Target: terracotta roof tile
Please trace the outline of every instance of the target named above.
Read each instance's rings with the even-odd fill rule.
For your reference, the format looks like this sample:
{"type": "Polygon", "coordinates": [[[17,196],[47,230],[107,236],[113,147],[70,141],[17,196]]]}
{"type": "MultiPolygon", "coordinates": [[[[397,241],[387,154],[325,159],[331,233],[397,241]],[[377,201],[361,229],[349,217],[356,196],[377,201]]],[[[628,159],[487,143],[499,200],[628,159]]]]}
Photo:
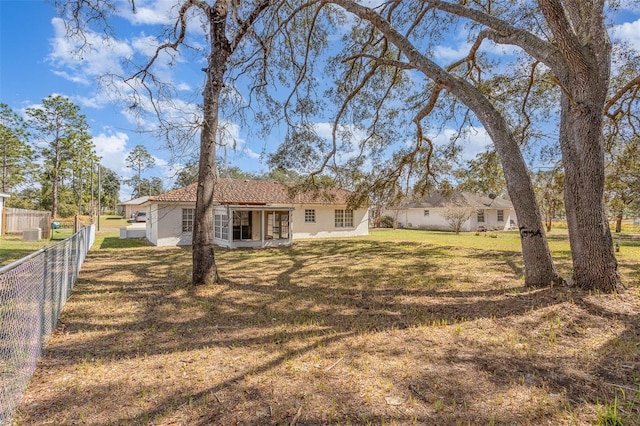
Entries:
{"type": "MultiPolygon", "coordinates": [[[[277,181],[246,180],[223,178],[219,178],[216,185],[214,195],[215,202],[221,204],[250,204],[254,205],[275,204],[329,204],[346,204],[350,192],[342,189],[332,189],[329,194],[318,194],[310,192],[300,192],[292,196],[287,185],[277,181]]],[[[170,191],[150,198],[150,202],[196,202],[197,183],[186,187],[170,191]]]]}

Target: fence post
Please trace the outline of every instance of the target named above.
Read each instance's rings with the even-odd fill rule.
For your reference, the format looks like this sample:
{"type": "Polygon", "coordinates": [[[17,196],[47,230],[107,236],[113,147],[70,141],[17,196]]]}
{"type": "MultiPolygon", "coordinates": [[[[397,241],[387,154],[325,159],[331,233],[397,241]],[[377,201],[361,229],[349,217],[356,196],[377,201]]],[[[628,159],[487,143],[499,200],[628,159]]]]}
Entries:
{"type": "Polygon", "coordinates": [[[1,221],[1,225],[0,234],[2,235],[6,234],[7,225],[6,223],[6,219],[7,213],[6,208],[4,205],[4,201],[3,203],[2,214],[1,221]]]}

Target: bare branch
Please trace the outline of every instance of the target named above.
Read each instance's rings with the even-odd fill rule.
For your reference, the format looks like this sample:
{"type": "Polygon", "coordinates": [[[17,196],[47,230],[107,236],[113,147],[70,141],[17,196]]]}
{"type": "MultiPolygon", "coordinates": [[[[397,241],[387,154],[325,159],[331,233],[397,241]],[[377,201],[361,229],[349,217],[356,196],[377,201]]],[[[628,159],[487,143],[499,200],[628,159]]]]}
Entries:
{"type": "Polygon", "coordinates": [[[617,114],[619,110],[617,110],[611,114],[610,110],[625,94],[629,93],[630,90],[635,88],[635,94],[640,86],[640,75],[638,75],[619,90],[609,99],[605,105],[603,110],[606,115],[611,118],[614,118],[617,114]]]}

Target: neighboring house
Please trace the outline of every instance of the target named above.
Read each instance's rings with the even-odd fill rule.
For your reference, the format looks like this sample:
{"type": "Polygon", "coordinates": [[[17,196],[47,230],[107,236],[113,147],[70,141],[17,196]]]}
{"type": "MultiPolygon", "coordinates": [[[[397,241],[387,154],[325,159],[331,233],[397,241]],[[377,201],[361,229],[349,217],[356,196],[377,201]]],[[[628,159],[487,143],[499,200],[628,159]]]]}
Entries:
{"type": "Polygon", "coordinates": [[[135,212],[139,210],[146,210],[146,208],[142,206],[145,202],[147,202],[150,197],[149,196],[145,196],[137,198],[124,202],[119,205],[122,206],[123,211],[122,216],[127,219],[132,219],[135,212]]]}
{"type": "Polygon", "coordinates": [[[492,230],[505,230],[517,228],[517,220],[513,204],[509,201],[498,197],[480,196],[465,192],[455,192],[451,195],[445,196],[436,192],[432,192],[428,196],[407,200],[397,208],[386,208],[382,214],[393,217],[400,227],[436,230],[451,230],[451,226],[443,214],[449,206],[454,205],[470,207],[474,212],[462,226],[461,231],[492,230]]]}
{"type": "Polygon", "coordinates": [[[0,192],[0,235],[4,234],[3,233],[4,225],[3,219],[4,221],[4,213],[5,199],[10,197],[10,195],[6,193],[0,192]]]}
{"type": "MultiPolygon", "coordinates": [[[[366,207],[356,210],[347,209],[348,191],[337,189],[326,195],[315,196],[310,193],[301,193],[291,196],[288,185],[278,182],[219,178],[215,186],[214,201],[214,244],[228,248],[251,247],[266,247],[291,245],[294,239],[368,235],[368,211],[366,207]]],[[[160,246],[191,244],[196,198],[196,183],[184,188],[173,190],[158,196],[153,196],[144,204],[148,206],[146,237],[152,244],[160,246]]]]}

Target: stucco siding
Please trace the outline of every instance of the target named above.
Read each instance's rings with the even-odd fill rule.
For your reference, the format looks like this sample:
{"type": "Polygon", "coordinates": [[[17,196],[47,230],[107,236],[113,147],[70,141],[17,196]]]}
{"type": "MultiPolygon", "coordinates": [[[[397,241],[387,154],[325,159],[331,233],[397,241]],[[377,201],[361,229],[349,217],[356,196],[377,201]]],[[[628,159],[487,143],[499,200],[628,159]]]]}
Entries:
{"type": "MultiPolygon", "coordinates": [[[[396,217],[399,226],[409,228],[417,228],[433,230],[451,230],[451,226],[442,214],[444,209],[435,207],[429,208],[417,208],[399,209],[396,216],[396,210],[384,210],[382,214],[392,217],[396,217]],[[425,216],[425,211],[429,212],[425,216]]],[[[484,226],[490,230],[508,230],[512,224],[517,227],[517,221],[515,216],[515,212],[511,209],[501,209],[503,212],[503,220],[498,222],[498,209],[483,209],[484,213],[484,222],[478,222],[478,217],[477,213],[472,214],[470,218],[464,223],[461,229],[463,231],[476,231],[480,226],[484,226]]]]}
{"type": "MultiPolygon", "coordinates": [[[[336,227],[335,218],[335,209],[346,210],[346,206],[328,206],[312,204],[308,205],[295,205],[291,217],[291,230],[293,239],[306,238],[320,238],[358,236],[368,235],[368,210],[364,208],[353,212],[353,226],[345,227],[336,227]],[[315,222],[305,222],[305,210],[315,210],[315,222]]],[[[146,233],[148,241],[157,246],[186,245],[192,244],[192,232],[182,232],[182,208],[194,208],[193,204],[188,203],[182,204],[157,204],[153,203],[148,214],[146,233]]],[[[259,241],[261,237],[260,231],[261,217],[261,211],[252,211],[252,238],[259,241]]],[[[230,242],[215,238],[213,242],[217,245],[228,247],[230,242]]],[[[216,207],[216,213],[226,213],[226,207],[216,207]]],[[[273,209],[291,207],[291,205],[272,205],[273,209]]],[[[278,245],[283,241],[266,242],[266,245],[278,245]]],[[[239,246],[243,243],[239,242],[233,244],[239,246]]]]}
{"type": "Polygon", "coordinates": [[[329,206],[310,204],[308,205],[295,205],[295,209],[293,213],[293,235],[294,239],[303,238],[321,238],[334,237],[363,236],[368,235],[368,209],[364,208],[353,211],[353,227],[335,227],[335,213],[336,209],[343,210],[347,209],[345,205],[333,205],[329,206]],[[315,210],[315,222],[305,222],[305,210],[315,210]]]}
{"type": "Polygon", "coordinates": [[[194,209],[194,205],[189,203],[183,204],[162,205],[152,204],[150,217],[151,221],[147,225],[149,241],[158,246],[165,246],[188,245],[192,243],[192,232],[182,232],[182,210],[186,208],[194,209]]]}

